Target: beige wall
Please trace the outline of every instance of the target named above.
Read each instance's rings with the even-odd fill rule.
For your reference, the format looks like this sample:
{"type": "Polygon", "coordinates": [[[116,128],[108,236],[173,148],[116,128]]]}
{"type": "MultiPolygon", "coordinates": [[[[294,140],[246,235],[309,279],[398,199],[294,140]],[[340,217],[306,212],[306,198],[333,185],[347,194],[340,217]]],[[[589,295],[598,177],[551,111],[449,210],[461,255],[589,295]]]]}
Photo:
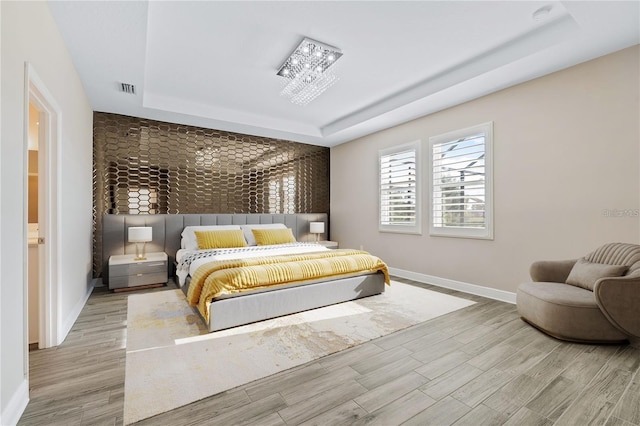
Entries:
{"type": "Polygon", "coordinates": [[[634,47],[558,72],[336,147],[331,149],[331,239],[339,242],[341,247],[361,247],[381,257],[393,268],[513,292],[518,283],[528,279],[528,267],[536,259],[559,259],[580,257],[604,242],[618,241],[640,243],[640,219],[636,217],[604,217],[604,209],[640,209],[639,46],[634,47]],[[428,137],[489,121],[494,121],[494,183],[495,237],[493,241],[428,236],[426,186],[428,181],[424,172],[423,232],[422,236],[380,233],[377,227],[378,179],[377,172],[378,150],[418,139],[422,141],[425,172],[428,137]]]}
{"type": "Polygon", "coordinates": [[[26,401],[28,390],[25,373],[28,369],[24,328],[24,288],[26,280],[23,268],[27,256],[25,195],[26,191],[25,90],[25,62],[29,61],[61,110],[61,140],[59,144],[59,201],[61,208],[60,220],[59,297],[58,305],[60,312],[59,337],[68,325],[74,321],[85,300],[91,284],[92,180],[92,112],[81,83],[46,2],[2,2],[0,4],[1,16],[1,141],[0,145],[1,157],[0,178],[2,198],[0,217],[1,244],[0,251],[2,268],[0,272],[0,333],[2,351],[0,366],[0,410],[3,424],[10,424],[17,420],[26,401]]]}

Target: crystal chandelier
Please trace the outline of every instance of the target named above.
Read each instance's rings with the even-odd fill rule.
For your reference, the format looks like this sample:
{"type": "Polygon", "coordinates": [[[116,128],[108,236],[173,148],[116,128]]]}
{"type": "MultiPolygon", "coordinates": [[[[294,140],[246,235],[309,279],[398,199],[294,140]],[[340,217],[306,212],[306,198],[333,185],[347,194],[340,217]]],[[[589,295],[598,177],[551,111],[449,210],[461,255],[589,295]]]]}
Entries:
{"type": "Polygon", "coordinates": [[[338,79],[334,72],[334,64],[342,55],[341,50],[337,48],[305,37],[285,61],[276,74],[286,79],[285,86],[279,94],[288,98],[293,104],[306,105],[335,83],[338,79]]]}

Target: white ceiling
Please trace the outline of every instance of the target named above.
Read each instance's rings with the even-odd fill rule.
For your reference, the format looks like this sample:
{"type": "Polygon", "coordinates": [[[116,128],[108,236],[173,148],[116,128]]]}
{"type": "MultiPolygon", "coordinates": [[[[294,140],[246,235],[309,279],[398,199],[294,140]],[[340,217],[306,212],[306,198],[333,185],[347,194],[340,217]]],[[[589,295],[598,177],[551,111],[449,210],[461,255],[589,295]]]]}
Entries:
{"type": "Polygon", "coordinates": [[[289,1],[50,1],[51,8],[94,110],[328,146],[333,146],[484,95],[639,43],[640,39],[640,1],[585,1],[407,1],[289,1]],[[279,95],[283,79],[275,74],[283,61],[305,36],[341,48],[344,54],[335,67],[340,80],[308,105],[299,107],[279,95]],[[552,11],[542,20],[532,19],[534,11],[549,4],[552,11]],[[135,84],[136,95],[120,92],[119,82],[135,84]]]}

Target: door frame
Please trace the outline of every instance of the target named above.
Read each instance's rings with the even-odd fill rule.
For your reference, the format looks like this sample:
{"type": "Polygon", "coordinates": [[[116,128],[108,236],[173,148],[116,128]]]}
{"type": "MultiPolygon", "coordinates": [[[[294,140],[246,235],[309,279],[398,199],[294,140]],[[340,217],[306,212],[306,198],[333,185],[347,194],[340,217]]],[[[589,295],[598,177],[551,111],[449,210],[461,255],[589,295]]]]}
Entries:
{"type": "MultiPolygon", "coordinates": [[[[39,244],[39,288],[40,292],[39,311],[39,349],[60,345],[61,328],[60,307],[61,299],[60,294],[61,270],[59,262],[61,226],[59,181],[61,181],[59,166],[60,162],[61,124],[62,116],[60,108],[31,63],[25,61],[24,126],[24,140],[23,145],[24,169],[23,186],[24,202],[23,235],[25,260],[28,255],[27,233],[28,227],[27,213],[28,203],[28,129],[29,102],[39,110],[39,150],[38,157],[40,182],[39,187],[39,237],[44,238],[44,244],[39,244]]],[[[28,348],[28,289],[27,270],[28,262],[23,262],[24,280],[23,279],[25,347],[28,348]]]]}

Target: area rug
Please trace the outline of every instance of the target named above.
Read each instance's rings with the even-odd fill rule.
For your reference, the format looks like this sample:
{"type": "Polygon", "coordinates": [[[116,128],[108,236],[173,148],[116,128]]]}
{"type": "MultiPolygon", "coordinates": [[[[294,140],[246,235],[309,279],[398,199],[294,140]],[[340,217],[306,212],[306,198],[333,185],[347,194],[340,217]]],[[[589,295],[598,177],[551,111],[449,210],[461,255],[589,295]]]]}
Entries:
{"type": "Polygon", "coordinates": [[[383,294],[212,333],[208,333],[203,321],[188,304],[181,290],[170,290],[129,296],[128,303],[124,419],[125,425],[159,414],[273,374],[391,333],[473,304],[468,300],[393,281],[383,294]]]}

